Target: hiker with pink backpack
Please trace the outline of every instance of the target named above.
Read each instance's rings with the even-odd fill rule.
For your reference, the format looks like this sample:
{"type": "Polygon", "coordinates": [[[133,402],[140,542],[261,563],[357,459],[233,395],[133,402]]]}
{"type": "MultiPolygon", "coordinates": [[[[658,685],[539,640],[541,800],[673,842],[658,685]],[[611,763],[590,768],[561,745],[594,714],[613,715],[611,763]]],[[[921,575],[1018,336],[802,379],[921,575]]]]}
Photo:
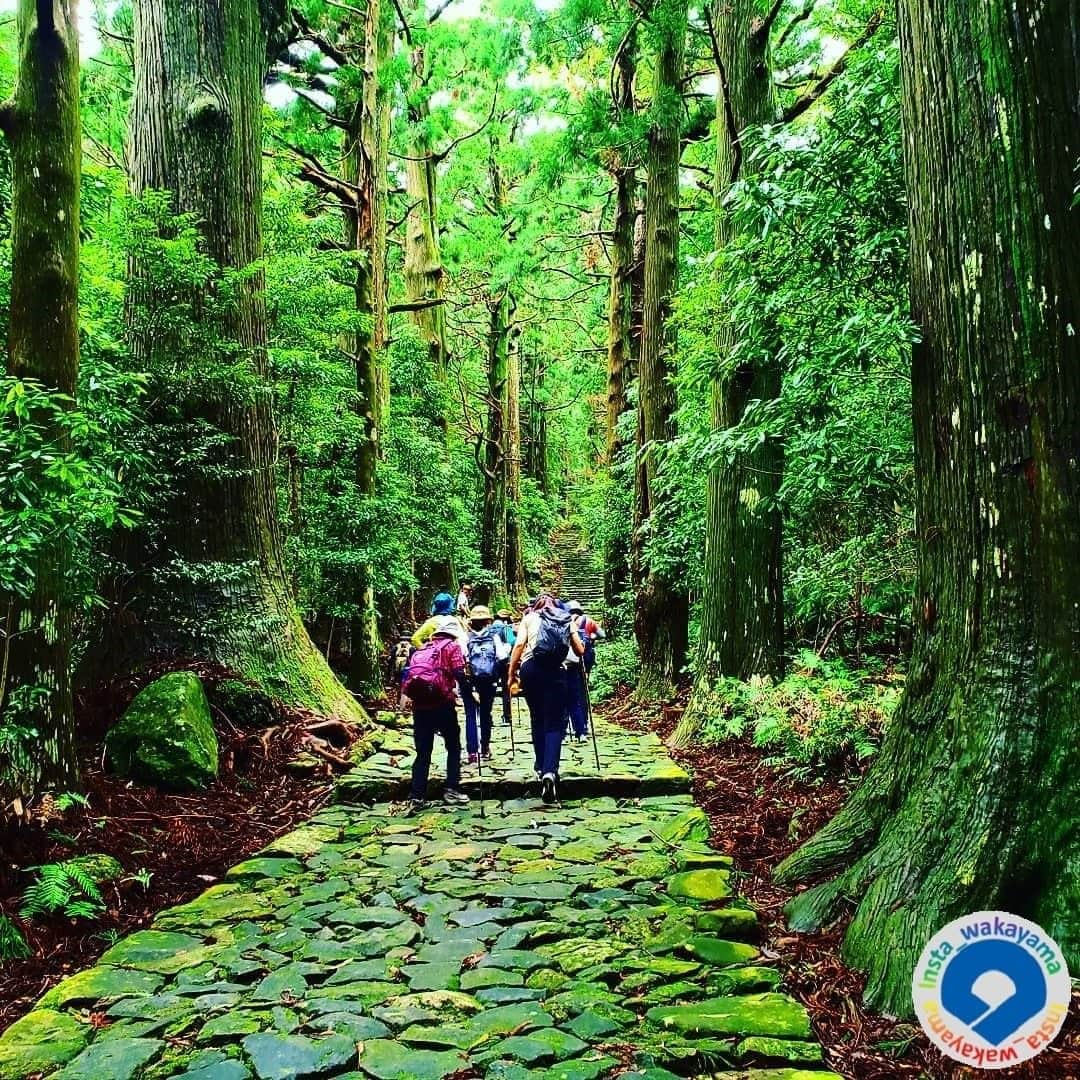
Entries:
{"type": "Polygon", "coordinates": [[[466,660],[459,641],[462,629],[459,622],[451,615],[436,617],[430,639],[413,653],[403,677],[402,694],[412,706],[415,753],[410,794],[410,813],[416,812],[426,804],[427,788],[436,734],[443,738],[447,753],[445,803],[451,807],[469,804],[469,797],[460,789],[461,771],[461,735],[456,708],[455,691],[466,670],[466,660]]]}

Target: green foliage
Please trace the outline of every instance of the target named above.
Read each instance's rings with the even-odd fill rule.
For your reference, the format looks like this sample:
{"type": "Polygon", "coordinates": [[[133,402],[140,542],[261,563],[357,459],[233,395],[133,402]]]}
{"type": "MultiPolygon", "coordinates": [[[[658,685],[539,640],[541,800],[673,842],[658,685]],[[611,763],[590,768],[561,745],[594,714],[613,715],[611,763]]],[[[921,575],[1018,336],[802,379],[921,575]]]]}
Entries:
{"type": "Polygon", "coordinates": [[[21,918],[31,918],[42,915],[62,914],[69,918],[94,919],[104,911],[105,905],[101,890],[88,868],[77,858],[63,862],[46,864],[35,868],[38,876],[36,881],[24,891],[20,912],[21,918]]]}
{"type": "Polygon", "coordinates": [[[849,668],[842,660],[822,660],[811,650],[803,650],[792,672],[777,684],[759,677],[746,682],[733,679],[721,680],[713,690],[714,704],[704,725],[702,740],[712,744],[749,734],[754,745],[773,751],[770,762],[790,767],[792,772],[803,777],[825,770],[847,769],[874,753],[900,696],[898,680],[849,668]]]}
{"type": "Polygon", "coordinates": [[[0,914],[0,961],[16,960],[26,958],[32,954],[23,934],[13,921],[5,915],[0,914]]]}
{"type": "Polygon", "coordinates": [[[640,665],[636,638],[628,633],[599,644],[597,650],[597,663],[588,677],[593,704],[599,704],[609,699],[620,688],[634,685],[640,665]]]}

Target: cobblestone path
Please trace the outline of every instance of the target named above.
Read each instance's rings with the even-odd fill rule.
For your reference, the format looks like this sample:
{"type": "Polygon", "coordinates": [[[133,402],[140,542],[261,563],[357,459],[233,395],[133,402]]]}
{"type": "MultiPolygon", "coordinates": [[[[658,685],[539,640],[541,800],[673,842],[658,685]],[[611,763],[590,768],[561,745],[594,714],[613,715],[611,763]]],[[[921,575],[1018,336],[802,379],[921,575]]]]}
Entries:
{"type": "Polygon", "coordinates": [[[755,946],[756,916],[735,898],[728,862],[707,847],[708,823],[686,793],[687,779],[654,737],[603,729],[599,775],[590,745],[568,749],[562,807],[548,809],[530,795],[528,750],[487,771],[485,817],[476,803],[462,812],[433,808],[405,819],[396,803],[411,756],[402,728],[388,727],[381,748],[338,787],[339,802],[231,871],[225,881],[113,946],[95,967],[66,979],[0,1038],[0,1080],[46,1075],[66,1080],[362,1078],[392,1080],[485,1077],[494,1080],[664,1080],[674,1075],[770,1080],[840,1080],[824,1069],[803,1007],[786,995],[755,946]]]}

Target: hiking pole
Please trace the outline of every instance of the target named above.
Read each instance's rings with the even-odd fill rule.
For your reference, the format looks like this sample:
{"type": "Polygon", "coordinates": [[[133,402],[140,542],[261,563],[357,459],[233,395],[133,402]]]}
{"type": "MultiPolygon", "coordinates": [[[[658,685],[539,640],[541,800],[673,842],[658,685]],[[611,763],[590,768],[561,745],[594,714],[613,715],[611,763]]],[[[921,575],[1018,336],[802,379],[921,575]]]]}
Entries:
{"type": "Polygon", "coordinates": [[[580,666],[585,690],[588,723],[592,734],[597,771],[599,773],[601,769],[600,762],[595,724],[593,715],[588,675],[585,663],[583,660],[580,666]]]}
{"type": "Polygon", "coordinates": [[[477,756],[478,776],[478,789],[480,804],[480,816],[482,820],[486,818],[483,782],[483,749],[481,745],[480,752],[477,756]]]}
{"type": "Polygon", "coordinates": [[[504,690],[506,705],[507,719],[510,729],[511,751],[511,762],[516,755],[516,750],[513,717],[514,713],[513,706],[513,696],[511,693],[509,681],[504,675],[504,690]]]}

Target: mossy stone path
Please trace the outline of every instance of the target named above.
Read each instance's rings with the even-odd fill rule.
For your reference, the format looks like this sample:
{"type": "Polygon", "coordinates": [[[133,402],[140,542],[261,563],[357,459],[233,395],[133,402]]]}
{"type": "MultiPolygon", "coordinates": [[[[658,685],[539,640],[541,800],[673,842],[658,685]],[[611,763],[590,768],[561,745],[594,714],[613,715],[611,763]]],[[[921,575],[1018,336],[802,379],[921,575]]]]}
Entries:
{"type": "Polygon", "coordinates": [[[639,1080],[705,1075],[754,1080],[829,1080],[803,1007],[786,995],[754,944],[755,916],[735,899],[726,860],[707,847],[708,822],[680,786],[675,767],[655,738],[606,730],[605,749],[642,791],[659,775],[666,791],[629,799],[603,794],[603,782],[583,764],[576,776],[590,796],[550,810],[532,798],[504,798],[527,780],[512,767],[490,777],[487,816],[435,807],[409,819],[387,797],[398,793],[406,755],[365,763],[340,790],[346,800],[362,789],[371,803],[340,802],[231,871],[225,881],[113,946],[95,967],[61,983],[0,1038],[0,1080],[46,1075],[64,1079],[286,1080],[297,1077],[433,1080],[454,1075],[499,1080],[587,1080],[608,1076],[639,1080]]]}

